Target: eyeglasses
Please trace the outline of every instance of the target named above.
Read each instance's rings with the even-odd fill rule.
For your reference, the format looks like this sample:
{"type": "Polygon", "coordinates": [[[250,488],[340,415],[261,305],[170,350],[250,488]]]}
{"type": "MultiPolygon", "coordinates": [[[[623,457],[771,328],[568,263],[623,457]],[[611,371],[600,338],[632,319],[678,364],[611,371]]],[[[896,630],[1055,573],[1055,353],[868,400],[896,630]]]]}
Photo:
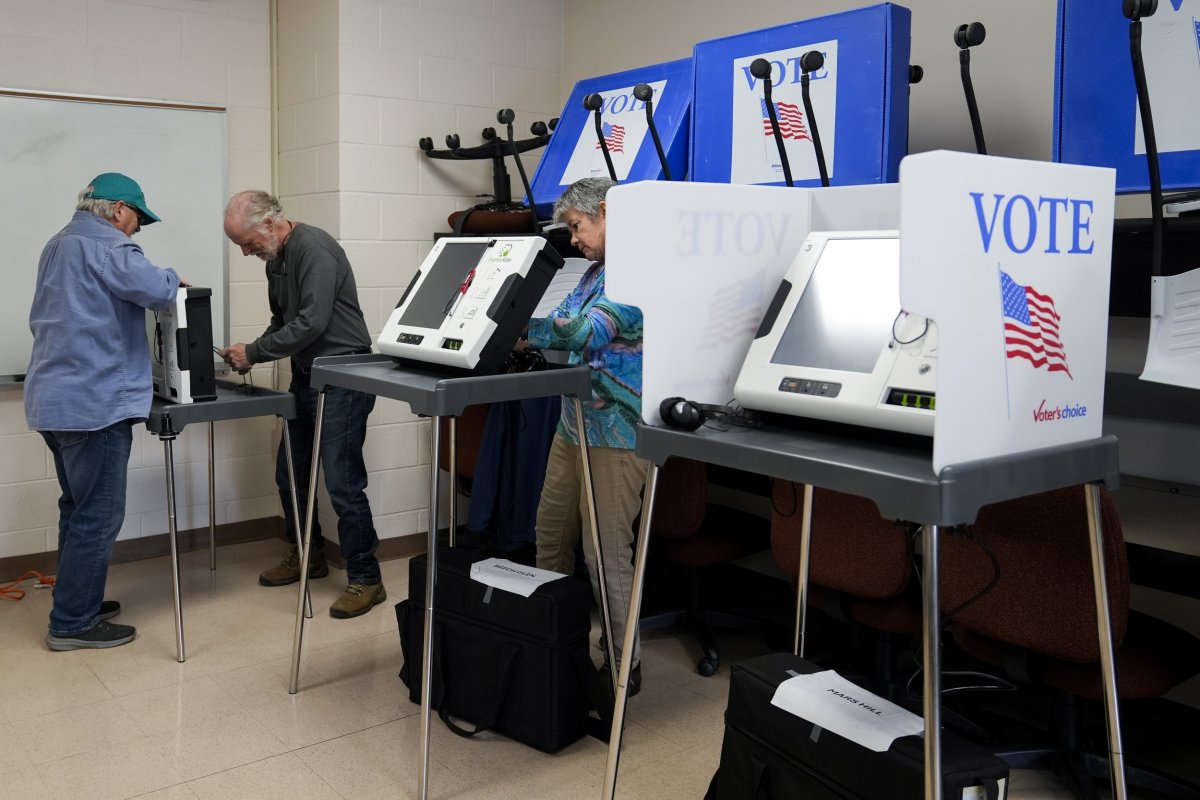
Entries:
{"type": "Polygon", "coordinates": [[[137,218],[139,226],[144,226],[150,224],[150,219],[144,213],[134,206],[124,201],[121,201],[128,209],[134,212],[137,218]]]}

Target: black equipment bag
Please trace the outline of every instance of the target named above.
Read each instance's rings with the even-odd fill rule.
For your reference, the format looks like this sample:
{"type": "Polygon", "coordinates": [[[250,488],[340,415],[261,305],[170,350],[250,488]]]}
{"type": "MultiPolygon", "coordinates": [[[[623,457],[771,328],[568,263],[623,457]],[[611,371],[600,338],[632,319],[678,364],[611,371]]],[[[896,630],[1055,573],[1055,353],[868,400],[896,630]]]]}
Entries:
{"type": "MultiPolygon", "coordinates": [[[[886,752],[876,752],[770,704],[779,684],[793,676],[821,671],[820,667],[788,653],[768,655],[733,664],[720,765],[705,800],[845,800],[891,800],[924,797],[924,736],[915,735],[898,738],[886,752]]],[[[994,754],[943,729],[941,740],[944,800],[1003,800],[1007,793],[1009,766],[994,754]]]]}
{"type": "MultiPolygon", "coordinates": [[[[592,685],[598,680],[589,656],[591,590],[586,581],[568,576],[541,585],[528,598],[474,581],[470,576],[471,564],[484,558],[474,549],[441,547],[438,551],[438,572],[435,587],[432,704],[451,731],[469,737],[488,728],[547,753],[556,752],[588,732],[592,685]],[[473,728],[461,727],[452,717],[471,723],[473,728]]],[[[410,701],[420,703],[427,557],[423,554],[410,560],[408,599],[396,605],[404,663],[400,676],[409,689],[410,701]]]]}

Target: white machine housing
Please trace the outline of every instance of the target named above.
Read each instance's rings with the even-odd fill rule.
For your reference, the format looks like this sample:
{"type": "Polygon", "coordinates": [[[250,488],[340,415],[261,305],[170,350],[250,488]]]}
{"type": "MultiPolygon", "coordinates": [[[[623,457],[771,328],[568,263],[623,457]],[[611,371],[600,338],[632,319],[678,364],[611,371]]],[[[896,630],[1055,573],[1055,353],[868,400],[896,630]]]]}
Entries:
{"type": "Polygon", "coordinates": [[[932,320],[902,312],[899,299],[899,232],[891,231],[810,232],[781,283],[752,342],[734,388],[735,401],[746,408],[928,436],[933,436],[936,381],[937,332],[932,320]]]}
{"type": "Polygon", "coordinates": [[[172,305],[156,314],[151,342],[152,358],[152,377],[154,392],[157,396],[171,402],[184,403],[216,399],[211,306],[212,289],[196,287],[180,287],[172,305]]]}
{"type": "Polygon", "coordinates": [[[402,361],[485,374],[499,371],[563,260],[544,238],[533,236],[439,238],[403,294],[376,341],[381,352],[402,361]]]}

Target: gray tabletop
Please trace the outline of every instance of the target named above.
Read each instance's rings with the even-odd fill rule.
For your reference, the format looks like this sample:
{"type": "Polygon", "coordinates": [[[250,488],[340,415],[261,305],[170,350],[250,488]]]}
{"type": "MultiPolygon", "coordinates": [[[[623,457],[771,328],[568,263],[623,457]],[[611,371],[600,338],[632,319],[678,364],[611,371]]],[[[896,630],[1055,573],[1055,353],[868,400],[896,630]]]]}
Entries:
{"type": "Polygon", "coordinates": [[[938,475],[933,470],[930,450],[893,444],[878,444],[835,434],[803,432],[771,426],[749,427],[731,426],[723,431],[705,427],[693,432],[641,425],[638,432],[638,454],[661,465],[672,455],[872,498],[885,518],[946,526],[973,522],[981,506],[1084,482],[1104,481],[1111,490],[1118,487],[1117,439],[1113,436],[1103,436],[1087,442],[1044,448],[1019,454],[947,466],[938,475]]]}
{"type": "Polygon", "coordinates": [[[292,420],[296,416],[295,399],[291,393],[275,391],[226,381],[216,381],[216,399],[185,404],[171,403],[156,397],[152,403],[152,407],[145,426],[155,435],[179,434],[189,423],[200,423],[272,415],[292,420]]]}
{"type": "Polygon", "coordinates": [[[332,385],[407,402],[414,413],[430,416],[460,416],[467,406],[557,395],[591,396],[590,368],[586,366],[553,367],[542,371],[482,376],[469,375],[461,376],[414,367],[408,363],[399,367],[390,356],[379,354],[317,358],[312,365],[311,386],[317,390],[332,385]]]}

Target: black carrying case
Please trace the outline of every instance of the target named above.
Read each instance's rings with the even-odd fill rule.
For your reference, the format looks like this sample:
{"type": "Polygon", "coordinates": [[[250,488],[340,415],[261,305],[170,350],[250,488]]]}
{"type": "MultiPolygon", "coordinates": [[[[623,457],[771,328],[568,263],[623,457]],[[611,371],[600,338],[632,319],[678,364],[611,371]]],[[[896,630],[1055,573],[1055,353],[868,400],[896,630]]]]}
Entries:
{"type": "MultiPolygon", "coordinates": [[[[471,564],[486,558],[473,549],[441,547],[438,551],[438,571],[435,591],[432,696],[431,704],[452,731],[468,737],[488,728],[545,752],[555,752],[588,733],[591,683],[597,680],[589,655],[591,590],[586,581],[568,576],[543,584],[528,597],[492,588],[470,578],[471,564]],[[461,726],[455,719],[469,722],[474,728],[461,726]]],[[[400,675],[413,703],[420,703],[427,557],[422,555],[410,559],[408,599],[396,605],[404,662],[400,675]]]]}
{"type": "MultiPolygon", "coordinates": [[[[720,765],[706,800],[828,800],[893,800],[924,797],[924,736],[916,735],[898,738],[886,752],[876,752],[825,729],[770,704],[779,684],[795,675],[817,672],[822,668],[789,653],[768,655],[733,664],[720,765]]],[[[971,798],[1004,800],[1010,768],[1002,758],[945,730],[940,737],[944,800],[971,798]]]]}

